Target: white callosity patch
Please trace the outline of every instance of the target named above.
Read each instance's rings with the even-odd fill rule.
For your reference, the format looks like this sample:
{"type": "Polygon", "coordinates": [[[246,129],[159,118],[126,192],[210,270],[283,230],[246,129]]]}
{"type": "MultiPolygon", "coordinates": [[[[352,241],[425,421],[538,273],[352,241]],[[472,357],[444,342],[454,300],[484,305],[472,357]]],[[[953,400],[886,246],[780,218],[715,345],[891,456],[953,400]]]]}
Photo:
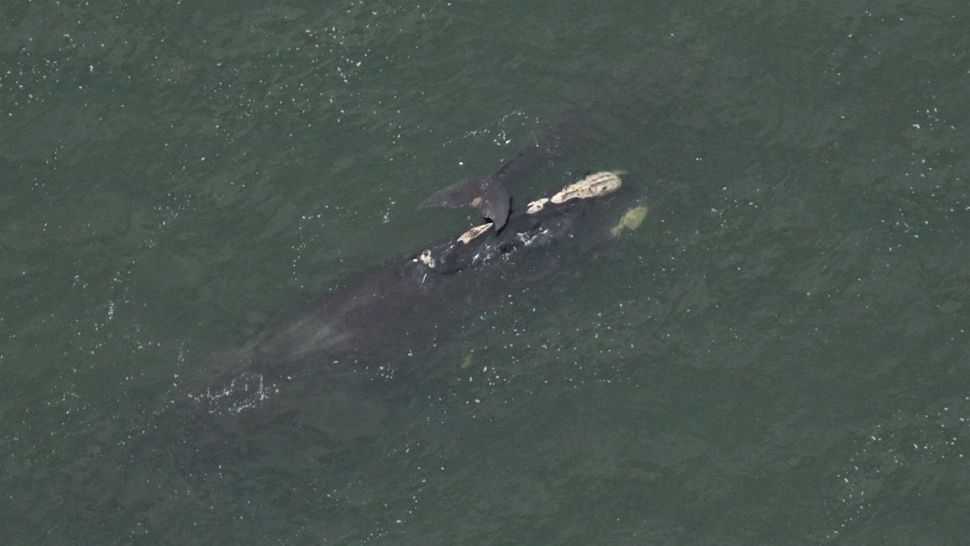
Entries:
{"type": "Polygon", "coordinates": [[[468,230],[458,238],[458,242],[466,244],[478,237],[485,232],[492,228],[494,224],[490,222],[476,226],[468,230]]]}
{"type": "Polygon", "coordinates": [[[527,214],[535,214],[543,209],[546,203],[547,203],[551,200],[545,197],[531,202],[527,205],[527,214]]]}
{"type": "Polygon", "coordinates": [[[620,177],[625,171],[601,171],[589,175],[581,180],[567,186],[551,197],[546,197],[530,202],[527,206],[527,214],[535,214],[543,210],[547,203],[560,204],[573,199],[585,199],[597,197],[611,193],[617,190],[622,184],[620,177]]]}
{"type": "Polygon", "coordinates": [[[619,178],[623,171],[599,171],[567,186],[551,197],[544,197],[531,202],[526,208],[526,213],[535,214],[545,208],[546,204],[551,202],[556,206],[572,199],[589,199],[615,192],[624,182],[619,178]]]}
{"type": "Polygon", "coordinates": [[[428,267],[433,269],[436,265],[436,261],[432,255],[432,251],[430,249],[426,249],[420,254],[419,258],[420,262],[428,267]]]}
{"type": "Polygon", "coordinates": [[[555,204],[561,204],[573,199],[585,199],[602,196],[613,192],[620,188],[622,182],[619,176],[625,172],[621,171],[601,171],[587,176],[583,179],[567,186],[558,193],[550,198],[551,202],[555,204]]]}

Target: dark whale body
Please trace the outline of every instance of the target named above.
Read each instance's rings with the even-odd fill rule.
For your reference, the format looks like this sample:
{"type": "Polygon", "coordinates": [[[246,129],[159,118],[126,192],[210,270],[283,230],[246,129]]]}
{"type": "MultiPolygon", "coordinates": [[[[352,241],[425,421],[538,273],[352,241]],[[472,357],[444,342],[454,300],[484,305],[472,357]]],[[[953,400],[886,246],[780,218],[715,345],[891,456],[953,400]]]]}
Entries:
{"type": "Polygon", "coordinates": [[[464,243],[455,237],[387,262],[368,273],[347,280],[263,331],[237,350],[209,356],[198,374],[181,382],[189,387],[151,412],[146,423],[127,433],[113,473],[98,476],[98,487],[90,487],[91,479],[76,487],[75,495],[120,521],[136,521],[146,512],[173,510],[173,504],[185,502],[186,495],[207,500],[228,494],[246,496],[248,487],[272,487],[279,472],[302,476],[310,483],[324,471],[326,480],[339,480],[341,469],[350,468],[362,445],[384,450],[388,437],[415,426],[414,412],[397,410],[424,404],[442,377],[455,376],[461,357],[451,358],[446,341],[475,326],[482,313],[501,305],[504,313],[523,291],[554,281],[559,273],[575,271],[615,235],[614,227],[637,200],[636,187],[625,185],[605,196],[548,203],[536,212],[518,206],[499,233],[491,228],[464,243]]]}
{"type": "Polygon", "coordinates": [[[160,408],[127,460],[139,459],[150,467],[174,466],[179,474],[193,481],[226,472],[219,460],[249,460],[261,453],[284,453],[310,436],[321,449],[341,449],[349,438],[380,437],[394,416],[393,408],[427,394],[424,384],[454,375],[462,357],[443,358],[434,354],[451,338],[475,326],[479,316],[498,305],[515,305],[517,295],[542,283],[553,282],[559,273],[577,270],[598,249],[615,237],[615,227],[637,201],[635,188],[626,184],[605,196],[547,204],[539,211],[515,210],[500,233],[491,228],[466,243],[454,238],[390,261],[363,275],[352,278],[304,305],[238,349],[211,356],[194,383],[202,385],[160,408]]]}
{"type": "Polygon", "coordinates": [[[547,203],[539,212],[515,211],[500,232],[490,229],[466,243],[453,238],[386,263],[367,274],[351,279],[308,303],[276,325],[264,331],[239,350],[219,356],[218,360],[232,368],[204,395],[197,395],[195,400],[209,411],[237,413],[269,402],[306,377],[357,376],[353,381],[382,381],[407,372],[414,363],[498,301],[536,283],[549,280],[567,265],[578,263],[592,249],[611,239],[610,231],[635,200],[634,187],[623,186],[611,194],[589,199],[574,199],[561,204],[547,203]]]}

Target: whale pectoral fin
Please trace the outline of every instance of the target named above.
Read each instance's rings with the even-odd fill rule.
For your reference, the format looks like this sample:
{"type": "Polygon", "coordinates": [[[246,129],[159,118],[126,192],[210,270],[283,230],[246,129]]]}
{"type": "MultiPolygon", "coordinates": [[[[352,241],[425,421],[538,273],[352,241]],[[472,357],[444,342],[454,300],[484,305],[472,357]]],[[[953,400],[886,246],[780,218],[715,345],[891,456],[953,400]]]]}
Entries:
{"type": "Polygon", "coordinates": [[[499,180],[494,180],[483,193],[483,202],[479,209],[484,217],[492,221],[495,225],[495,232],[500,231],[506,223],[510,212],[510,196],[504,185],[499,180]]]}
{"type": "Polygon", "coordinates": [[[455,209],[469,207],[479,210],[482,216],[492,221],[495,225],[496,231],[504,226],[508,218],[510,206],[510,197],[503,183],[494,177],[488,176],[468,179],[444,188],[432,195],[421,204],[419,208],[438,207],[453,208],[455,209]]]}

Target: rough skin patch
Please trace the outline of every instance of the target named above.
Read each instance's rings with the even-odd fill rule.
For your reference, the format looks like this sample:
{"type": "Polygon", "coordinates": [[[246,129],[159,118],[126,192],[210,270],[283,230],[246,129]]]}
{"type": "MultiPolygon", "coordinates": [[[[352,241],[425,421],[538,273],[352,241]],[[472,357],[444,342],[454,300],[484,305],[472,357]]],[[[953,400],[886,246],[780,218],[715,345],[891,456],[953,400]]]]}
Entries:
{"type": "Polygon", "coordinates": [[[545,204],[551,200],[548,198],[543,198],[530,202],[527,207],[527,214],[534,214],[540,211],[544,208],[545,204]]]}
{"type": "Polygon", "coordinates": [[[458,238],[458,241],[465,244],[473,240],[494,226],[494,223],[489,222],[472,228],[467,231],[458,238]]]}
{"type": "Polygon", "coordinates": [[[419,259],[422,263],[428,267],[433,269],[437,263],[433,257],[430,249],[426,249],[420,255],[419,259]]]}
{"type": "Polygon", "coordinates": [[[643,222],[648,212],[648,207],[645,205],[639,205],[626,211],[615,226],[611,228],[610,233],[612,237],[616,238],[624,231],[629,230],[631,231],[637,229],[643,222]]]}
{"type": "Polygon", "coordinates": [[[602,196],[617,190],[622,184],[620,176],[624,171],[603,171],[595,173],[589,175],[583,179],[567,186],[551,198],[551,202],[555,204],[560,204],[573,199],[585,199],[602,196]]]}

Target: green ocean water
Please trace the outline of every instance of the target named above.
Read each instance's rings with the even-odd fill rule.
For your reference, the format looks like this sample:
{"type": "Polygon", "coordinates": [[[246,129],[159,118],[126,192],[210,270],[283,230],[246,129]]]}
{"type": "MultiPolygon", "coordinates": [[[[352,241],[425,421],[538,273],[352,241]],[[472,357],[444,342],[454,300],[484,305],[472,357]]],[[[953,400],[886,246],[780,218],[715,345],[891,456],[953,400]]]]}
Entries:
{"type": "Polygon", "coordinates": [[[964,544],[970,529],[970,289],[970,7],[958,1],[726,2],[572,2],[433,1],[302,3],[9,2],[0,7],[0,528],[4,544],[964,544]],[[164,435],[164,407],[195,392],[210,355],[232,350],[302,303],[399,256],[460,232],[477,219],[464,212],[416,209],[427,196],[448,183],[493,171],[538,133],[575,109],[597,122],[555,163],[509,189],[520,203],[596,170],[621,169],[651,209],[643,225],[528,290],[495,294],[496,304],[469,311],[454,335],[420,351],[412,372],[380,396],[352,390],[320,405],[278,398],[267,403],[295,404],[295,420],[199,456],[164,435]]]}

